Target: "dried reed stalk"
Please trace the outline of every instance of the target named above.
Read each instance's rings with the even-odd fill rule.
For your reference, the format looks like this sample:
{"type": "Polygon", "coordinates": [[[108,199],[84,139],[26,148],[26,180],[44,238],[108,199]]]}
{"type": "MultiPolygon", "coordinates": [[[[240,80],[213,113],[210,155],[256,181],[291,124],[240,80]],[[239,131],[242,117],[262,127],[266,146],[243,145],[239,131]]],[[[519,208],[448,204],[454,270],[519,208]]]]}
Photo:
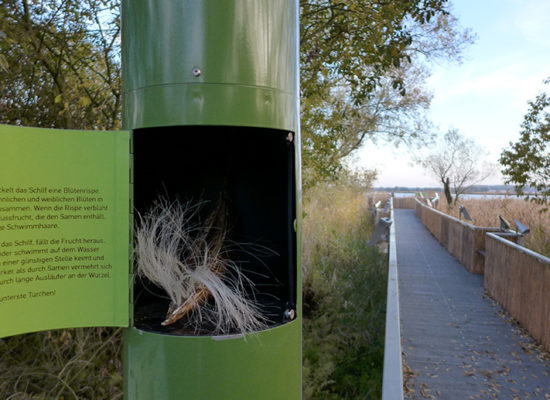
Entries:
{"type": "Polygon", "coordinates": [[[135,252],[138,276],[144,277],[165,291],[171,301],[167,315],[161,325],[169,325],[186,316],[187,324],[199,331],[205,326],[212,325],[212,334],[228,334],[236,331],[242,333],[252,332],[265,328],[266,320],[254,298],[247,294],[247,288],[253,289],[253,284],[229,258],[226,248],[226,211],[223,199],[219,200],[217,206],[204,225],[192,222],[196,218],[200,205],[182,204],[177,201],[171,203],[161,198],[145,216],[140,216],[139,224],[136,228],[136,241],[135,252]]]}

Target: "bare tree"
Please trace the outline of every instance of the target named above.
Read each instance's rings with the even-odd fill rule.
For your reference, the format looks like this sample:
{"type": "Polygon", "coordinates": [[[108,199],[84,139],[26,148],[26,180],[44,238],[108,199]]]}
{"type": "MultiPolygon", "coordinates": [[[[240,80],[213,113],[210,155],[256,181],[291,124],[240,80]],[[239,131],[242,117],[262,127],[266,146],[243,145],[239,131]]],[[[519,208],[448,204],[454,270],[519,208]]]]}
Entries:
{"type": "Polygon", "coordinates": [[[462,135],[455,129],[450,129],[439,141],[433,151],[425,156],[416,157],[416,162],[429,172],[433,176],[443,185],[444,192],[448,205],[455,204],[460,196],[475,184],[479,183],[493,174],[494,166],[490,163],[486,161],[487,153],[482,147],[473,140],[462,135]],[[454,200],[451,192],[454,191],[454,200]]]}

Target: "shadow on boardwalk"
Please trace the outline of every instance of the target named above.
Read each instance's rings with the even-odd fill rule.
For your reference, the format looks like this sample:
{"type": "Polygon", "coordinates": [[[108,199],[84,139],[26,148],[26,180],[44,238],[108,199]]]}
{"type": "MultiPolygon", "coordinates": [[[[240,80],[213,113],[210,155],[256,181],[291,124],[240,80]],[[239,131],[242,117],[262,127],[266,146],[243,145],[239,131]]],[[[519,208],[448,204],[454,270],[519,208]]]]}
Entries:
{"type": "Polygon", "coordinates": [[[434,398],[463,400],[472,399],[550,399],[550,360],[537,350],[531,338],[523,335],[515,325],[507,320],[501,308],[483,293],[483,276],[470,274],[430,234],[416,217],[413,210],[395,210],[400,297],[401,330],[403,351],[406,399],[434,398]]]}

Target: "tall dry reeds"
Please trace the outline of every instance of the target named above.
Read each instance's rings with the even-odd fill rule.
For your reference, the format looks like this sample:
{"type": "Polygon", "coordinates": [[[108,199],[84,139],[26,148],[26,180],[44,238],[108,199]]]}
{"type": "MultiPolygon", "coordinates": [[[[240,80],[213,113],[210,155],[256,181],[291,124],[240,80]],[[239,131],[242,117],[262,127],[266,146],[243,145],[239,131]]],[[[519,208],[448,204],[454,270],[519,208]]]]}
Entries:
{"type": "Polygon", "coordinates": [[[304,305],[303,310],[303,392],[305,400],[322,399],[380,399],[384,343],[386,287],[387,281],[387,259],[375,249],[366,245],[373,230],[372,219],[367,207],[367,198],[363,192],[354,187],[324,185],[309,190],[304,205],[302,260],[304,305]]]}
{"type": "Polygon", "coordinates": [[[373,228],[368,219],[367,198],[350,187],[336,187],[322,186],[310,190],[307,197],[304,201],[304,207],[305,215],[302,233],[302,279],[305,284],[309,284],[315,274],[319,273],[318,265],[326,254],[347,258],[348,254],[341,254],[345,248],[345,244],[349,238],[362,237],[368,237],[372,232],[373,228]]]}
{"type": "Polygon", "coordinates": [[[472,219],[473,224],[477,226],[489,226],[500,227],[499,216],[500,215],[512,223],[512,229],[516,228],[513,222],[514,218],[530,228],[530,233],[524,237],[524,246],[536,252],[550,257],[550,211],[542,212],[543,207],[532,202],[512,197],[494,197],[488,196],[480,199],[460,199],[456,206],[450,207],[440,202],[439,209],[444,212],[459,219],[459,206],[464,205],[467,209],[472,219]]]}

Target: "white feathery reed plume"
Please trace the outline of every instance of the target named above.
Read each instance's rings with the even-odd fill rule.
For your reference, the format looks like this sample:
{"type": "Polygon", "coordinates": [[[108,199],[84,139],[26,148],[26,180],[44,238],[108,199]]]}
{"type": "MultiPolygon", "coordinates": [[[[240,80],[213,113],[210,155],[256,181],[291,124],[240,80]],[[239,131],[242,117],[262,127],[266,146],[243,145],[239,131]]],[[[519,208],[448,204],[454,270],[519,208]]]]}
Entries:
{"type": "Polygon", "coordinates": [[[178,201],[171,203],[161,198],[145,216],[141,217],[135,232],[136,243],[134,252],[136,260],[138,276],[145,277],[155,285],[165,290],[171,301],[166,318],[162,325],[169,325],[187,315],[187,324],[194,327],[197,332],[206,323],[214,327],[212,334],[220,335],[237,332],[246,333],[257,331],[266,328],[267,320],[262,314],[259,306],[246,292],[245,287],[253,288],[253,282],[243,274],[234,262],[228,259],[224,245],[226,233],[225,220],[225,208],[221,199],[216,209],[209,217],[204,226],[190,222],[199,210],[200,205],[182,204],[178,201]],[[213,300],[213,304],[207,300],[210,296],[213,300]]]}

